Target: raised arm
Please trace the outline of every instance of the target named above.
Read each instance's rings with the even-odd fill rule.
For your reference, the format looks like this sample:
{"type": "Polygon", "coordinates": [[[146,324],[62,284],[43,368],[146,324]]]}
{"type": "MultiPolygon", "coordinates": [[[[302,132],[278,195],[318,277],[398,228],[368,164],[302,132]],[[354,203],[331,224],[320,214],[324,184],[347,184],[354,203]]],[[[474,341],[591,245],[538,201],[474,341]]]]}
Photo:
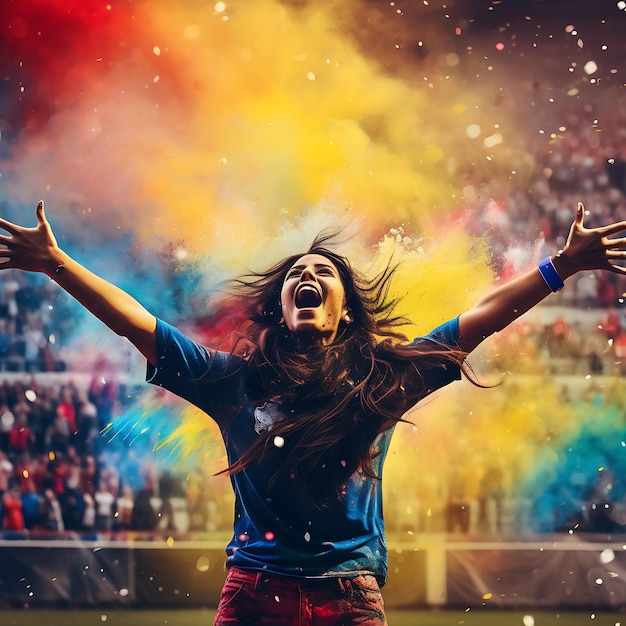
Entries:
{"type": "Polygon", "coordinates": [[[43,200],[36,205],[37,226],[33,228],[22,227],[0,218],[0,228],[10,234],[0,236],[0,260],[0,269],[14,268],[28,271],[45,273],[61,287],[117,334],[128,338],[153,365],[156,360],[156,347],[155,340],[156,318],[143,307],[138,301],[122,290],[91,272],[81,265],[60,249],[45,214],[43,200]]]}
{"type": "Polygon", "coordinates": [[[536,268],[496,289],[480,301],[471,309],[459,317],[459,347],[469,353],[486,337],[502,329],[541,301],[560,286],[565,279],[580,271],[589,270],[607,270],[615,273],[626,274],[626,268],[615,263],[626,260],[626,237],[610,238],[626,229],[626,222],[619,222],[601,228],[589,229],[584,226],[584,206],[579,202],[575,220],[571,227],[565,247],[551,259],[552,265],[543,270],[548,279],[536,268]],[[547,280],[551,281],[552,287],[548,286],[547,280]]]}

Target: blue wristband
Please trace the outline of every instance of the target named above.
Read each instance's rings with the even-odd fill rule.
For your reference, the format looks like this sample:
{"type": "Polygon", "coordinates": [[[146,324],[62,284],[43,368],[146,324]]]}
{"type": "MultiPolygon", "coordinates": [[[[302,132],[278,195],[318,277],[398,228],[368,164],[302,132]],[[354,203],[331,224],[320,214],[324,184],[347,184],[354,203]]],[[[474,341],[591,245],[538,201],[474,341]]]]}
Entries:
{"type": "Polygon", "coordinates": [[[539,271],[548,286],[552,292],[556,292],[564,287],[564,283],[553,264],[551,257],[547,257],[541,261],[538,266],[539,271]]]}

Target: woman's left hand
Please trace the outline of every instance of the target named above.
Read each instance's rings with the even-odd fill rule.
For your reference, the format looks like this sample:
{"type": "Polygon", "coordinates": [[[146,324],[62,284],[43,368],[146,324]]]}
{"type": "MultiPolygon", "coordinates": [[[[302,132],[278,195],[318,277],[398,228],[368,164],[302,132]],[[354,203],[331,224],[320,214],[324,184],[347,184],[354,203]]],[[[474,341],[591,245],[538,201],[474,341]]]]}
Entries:
{"type": "Polygon", "coordinates": [[[584,227],[584,218],[585,210],[583,204],[579,201],[576,217],[570,229],[566,244],[553,260],[554,265],[563,280],[579,271],[600,269],[622,274],[626,274],[626,267],[618,263],[626,261],[626,237],[610,237],[626,230],[626,221],[617,222],[606,226],[591,229],[584,227]]]}

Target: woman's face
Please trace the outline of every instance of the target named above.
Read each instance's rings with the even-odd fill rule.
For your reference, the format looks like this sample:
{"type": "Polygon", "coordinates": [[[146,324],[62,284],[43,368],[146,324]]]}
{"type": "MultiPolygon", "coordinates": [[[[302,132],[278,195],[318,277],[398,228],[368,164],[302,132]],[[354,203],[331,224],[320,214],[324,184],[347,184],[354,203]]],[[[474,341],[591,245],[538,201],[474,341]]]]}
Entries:
{"type": "Polygon", "coordinates": [[[313,341],[321,340],[325,345],[335,340],[340,320],[348,313],[345,304],[345,290],[338,271],[334,263],[324,256],[317,254],[306,254],[297,260],[286,274],[281,291],[281,303],[283,319],[288,329],[295,334],[313,341]]]}

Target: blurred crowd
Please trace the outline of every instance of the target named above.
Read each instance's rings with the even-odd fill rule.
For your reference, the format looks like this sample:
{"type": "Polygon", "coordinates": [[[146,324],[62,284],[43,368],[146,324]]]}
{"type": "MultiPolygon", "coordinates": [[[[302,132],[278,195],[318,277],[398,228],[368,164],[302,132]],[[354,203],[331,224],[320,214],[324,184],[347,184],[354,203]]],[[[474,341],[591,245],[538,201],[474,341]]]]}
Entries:
{"type": "Polygon", "coordinates": [[[167,473],[158,474],[151,458],[129,447],[124,453],[105,446],[100,432],[110,420],[115,406],[119,404],[119,389],[94,379],[88,389],[81,389],[70,380],[56,384],[37,384],[33,379],[27,383],[17,380],[3,382],[0,386],[0,513],[3,529],[14,531],[74,531],[151,530],[157,528],[161,517],[167,517],[166,526],[172,526],[173,518],[168,503],[169,498],[182,495],[181,486],[167,473]],[[163,505],[156,511],[151,498],[160,492],[163,505]]]}
{"type": "Polygon", "coordinates": [[[60,531],[108,533],[158,531],[177,532],[218,530],[216,524],[220,519],[215,500],[220,494],[208,494],[211,483],[199,472],[183,475],[158,465],[150,448],[146,446],[114,446],[102,436],[114,413],[119,413],[128,395],[123,385],[105,383],[95,377],[88,388],[82,389],[67,378],[65,382],[54,384],[38,384],[32,379],[27,383],[17,380],[0,383],[0,517],[2,530],[42,535],[60,531]]]}
{"type": "Polygon", "coordinates": [[[55,354],[55,349],[64,331],[64,325],[55,310],[55,288],[49,281],[38,281],[28,274],[14,270],[8,270],[3,273],[0,285],[0,370],[13,372],[30,371],[62,371],[66,366],[55,354]]]}

